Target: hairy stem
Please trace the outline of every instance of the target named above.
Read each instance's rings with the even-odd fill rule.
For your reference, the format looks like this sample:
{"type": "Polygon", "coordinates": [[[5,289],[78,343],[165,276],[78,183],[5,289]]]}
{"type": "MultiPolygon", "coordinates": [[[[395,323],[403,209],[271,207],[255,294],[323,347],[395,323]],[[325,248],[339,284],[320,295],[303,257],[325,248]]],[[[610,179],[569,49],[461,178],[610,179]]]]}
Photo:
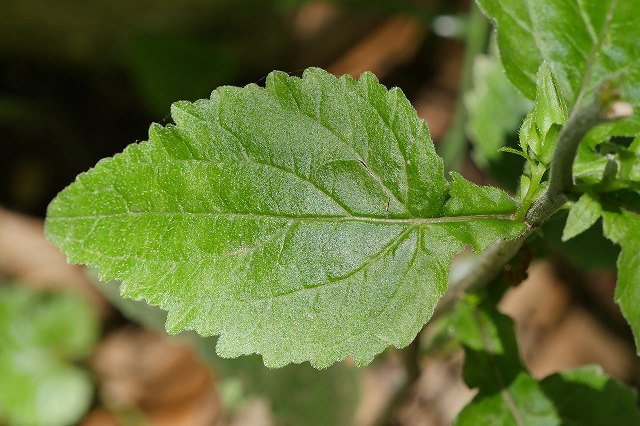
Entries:
{"type": "Polygon", "coordinates": [[[536,229],[532,227],[528,227],[526,231],[515,239],[508,240],[504,239],[500,239],[484,252],[474,267],[474,272],[467,274],[461,279],[450,284],[447,291],[440,301],[433,315],[432,319],[441,315],[451,309],[456,303],[460,299],[468,292],[480,289],[490,282],[503,270],[505,265],[516,255],[526,240],[536,229]]]}
{"type": "Polygon", "coordinates": [[[561,207],[566,203],[568,193],[573,186],[573,179],[572,168],[579,144],[588,131],[595,126],[605,121],[605,114],[603,108],[603,102],[599,93],[589,104],[582,108],[574,110],[559,134],[557,145],[552,159],[549,180],[549,185],[545,191],[536,201],[526,215],[526,221],[530,226],[537,227],[545,222],[561,207]]]}

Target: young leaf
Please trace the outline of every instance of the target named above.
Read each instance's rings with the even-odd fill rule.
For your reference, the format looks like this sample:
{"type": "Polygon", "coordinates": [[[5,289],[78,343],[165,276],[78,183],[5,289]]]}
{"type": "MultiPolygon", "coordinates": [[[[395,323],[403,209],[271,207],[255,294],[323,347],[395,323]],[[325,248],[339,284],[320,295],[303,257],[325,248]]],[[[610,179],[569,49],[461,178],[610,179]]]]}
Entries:
{"type": "Polygon", "coordinates": [[[603,140],[599,132],[590,132],[579,145],[577,155],[573,167],[573,173],[577,184],[588,185],[600,185],[605,179],[605,177],[616,174],[618,166],[616,160],[608,155],[602,155],[598,149],[603,140]]]}
{"type": "Polygon", "coordinates": [[[503,64],[510,79],[526,96],[533,99],[536,92],[536,72],[543,61],[553,63],[559,86],[570,108],[591,98],[599,86],[607,80],[612,80],[618,85],[622,99],[630,103],[636,109],[632,118],[611,124],[611,135],[636,135],[640,130],[640,93],[637,89],[640,85],[640,65],[638,54],[640,50],[640,24],[636,0],[605,0],[597,1],[561,0],[476,0],[481,8],[496,22],[498,29],[498,44],[503,64]]]}
{"type": "Polygon", "coordinates": [[[628,183],[628,186],[634,186],[636,190],[640,189],[640,134],[632,142],[628,149],[624,150],[620,150],[619,157],[619,169],[617,175],[618,180],[628,183]]]}
{"type": "Polygon", "coordinates": [[[577,202],[572,205],[567,220],[561,240],[566,241],[585,231],[595,224],[602,214],[602,208],[596,196],[588,193],[584,193],[577,202]]]}
{"type": "Polygon", "coordinates": [[[516,217],[524,217],[532,204],[542,193],[546,184],[543,179],[550,165],[552,156],[557,144],[560,129],[567,119],[567,113],[565,101],[558,89],[551,65],[544,61],[538,71],[535,104],[533,108],[526,116],[520,128],[519,137],[522,154],[527,160],[524,174],[521,178],[520,192],[520,208],[516,217]]]}
{"type": "Polygon", "coordinates": [[[574,166],[574,174],[579,185],[586,186],[591,186],[594,191],[607,192],[623,189],[640,191],[640,136],[636,137],[628,147],[610,140],[603,141],[598,131],[587,136],[580,145],[574,166]]]}
{"type": "Polygon", "coordinates": [[[131,145],[123,153],[102,161],[58,195],[49,207],[46,228],[49,240],[67,254],[70,261],[98,267],[103,280],[120,279],[124,296],[145,300],[168,311],[167,328],[173,332],[191,328],[203,335],[219,334],[218,354],[227,357],[259,352],[268,367],[310,361],[315,367],[325,367],[352,354],[359,366],[367,363],[387,346],[401,347],[410,343],[427,320],[445,289],[452,256],[468,244],[480,251],[499,238],[515,237],[525,226],[509,217],[516,204],[506,196],[496,197],[496,190],[455,184],[450,192],[426,126],[399,89],[386,90],[369,72],[356,81],[348,77],[337,78],[319,69],[308,69],[301,79],[277,71],[269,75],[266,86],[221,87],[207,100],[175,103],[172,108],[173,126],[151,125],[149,141],[131,145]],[[470,206],[464,211],[446,206],[470,206]]]}
{"type": "Polygon", "coordinates": [[[526,116],[520,130],[520,142],[523,150],[527,155],[548,167],[556,145],[558,135],[561,127],[567,121],[567,108],[563,97],[558,88],[550,63],[543,62],[537,74],[537,83],[535,105],[531,112],[526,116]]]}
{"type": "Polygon", "coordinates": [[[638,238],[638,230],[640,230],[640,215],[623,209],[619,212],[603,212],[604,226],[604,233],[606,237],[621,246],[621,252],[618,258],[618,275],[615,293],[615,300],[620,305],[623,315],[629,323],[635,337],[637,351],[640,355],[640,275],[637,271],[640,271],[640,238],[638,238]]]}

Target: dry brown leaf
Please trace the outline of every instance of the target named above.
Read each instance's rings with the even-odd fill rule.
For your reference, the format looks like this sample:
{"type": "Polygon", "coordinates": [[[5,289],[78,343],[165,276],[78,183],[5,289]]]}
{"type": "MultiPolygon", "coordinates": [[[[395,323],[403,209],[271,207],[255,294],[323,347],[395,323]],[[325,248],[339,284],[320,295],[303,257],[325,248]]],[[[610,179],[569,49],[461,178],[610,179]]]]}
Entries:
{"type": "Polygon", "coordinates": [[[198,358],[193,349],[183,343],[160,334],[132,327],[128,327],[111,334],[101,343],[93,357],[91,364],[99,380],[101,400],[113,412],[122,412],[137,410],[153,425],[164,426],[201,426],[214,424],[220,413],[221,408],[210,370],[198,358]]]}

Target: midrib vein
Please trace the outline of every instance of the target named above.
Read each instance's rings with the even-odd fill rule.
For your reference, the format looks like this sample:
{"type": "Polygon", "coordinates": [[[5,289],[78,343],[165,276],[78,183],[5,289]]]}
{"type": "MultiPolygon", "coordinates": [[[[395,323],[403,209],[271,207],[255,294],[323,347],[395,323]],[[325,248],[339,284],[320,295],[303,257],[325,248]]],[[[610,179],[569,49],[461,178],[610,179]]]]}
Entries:
{"type": "Polygon", "coordinates": [[[309,216],[296,216],[288,214],[240,212],[196,212],[180,211],[178,212],[124,212],[109,214],[104,214],[69,216],[49,217],[47,221],[67,221],[108,219],[122,217],[167,216],[189,216],[245,218],[283,220],[301,222],[358,222],[388,224],[411,225],[433,224],[459,222],[468,222],[485,219],[507,220],[516,221],[511,214],[489,214],[467,215],[448,216],[421,218],[412,217],[408,218],[386,218],[382,217],[323,215],[309,216]]]}

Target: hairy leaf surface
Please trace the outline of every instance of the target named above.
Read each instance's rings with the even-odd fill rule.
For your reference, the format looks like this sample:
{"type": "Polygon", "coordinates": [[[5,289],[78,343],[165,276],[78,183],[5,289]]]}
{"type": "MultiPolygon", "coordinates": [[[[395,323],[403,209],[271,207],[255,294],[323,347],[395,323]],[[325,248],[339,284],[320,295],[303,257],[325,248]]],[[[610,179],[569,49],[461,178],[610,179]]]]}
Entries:
{"type": "Polygon", "coordinates": [[[509,219],[516,204],[497,189],[477,187],[456,175],[450,189],[424,123],[399,89],[388,90],[367,72],[357,81],[347,77],[337,78],[319,69],[308,69],[301,79],[277,71],[268,76],[265,89],[255,85],[218,88],[208,100],[175,103],[171,109],[175,125],[151,125],[149,141],[131,145],[122,153],[101,162],[58,195],[49,207],[46,227],[49,240],[62,249],[71,261],[98,267],[102,280],[119,279],[125,296],[145,300],[168,311],[167,327],[172,333],[191,328],[203,335],[220,335],[217,352],[225,358],[258,352],[269,367],[307,361],[320,368],[351,355],[362,366],[389,345],[400,347],[408,345],[431,315],[446,286],[452,256],[467,245],[481,251],[500,237],[513,237],[523,230],[523,224],[509,219]]]}
{"type": "Polygon", "coordinates": [[[498,42],[503,64],[510,79],[527,97],[534,99],[536,91],[536,73],[543,60],[554,64],[559,86],[565,97],[570,108],[587,100],[604,81],[611,80],[619,87],[622,99],[631,103],[636,108],[633,118],[612,124],[612,135],[636,135],[640,130],[640,20],[637,9],[637,0],[603,0],[599,1],[563,0],[476,0],[482,9],[496,22],[498,29],[498,42]]]}

